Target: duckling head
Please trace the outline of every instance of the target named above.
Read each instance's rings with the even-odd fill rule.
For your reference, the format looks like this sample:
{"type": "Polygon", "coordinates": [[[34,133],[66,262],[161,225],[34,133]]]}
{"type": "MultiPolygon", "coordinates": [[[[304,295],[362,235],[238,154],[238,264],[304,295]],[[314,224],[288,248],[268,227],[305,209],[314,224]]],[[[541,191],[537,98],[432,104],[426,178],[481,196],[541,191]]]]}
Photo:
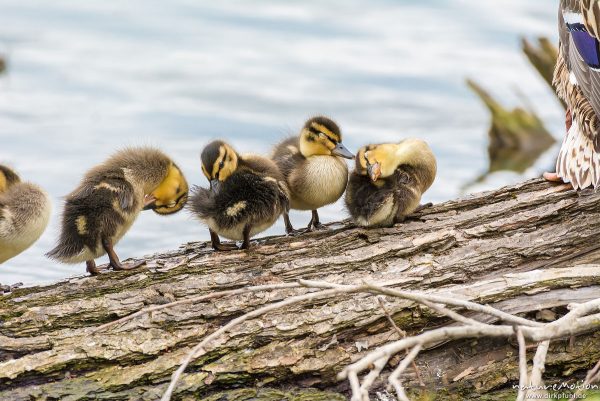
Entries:
{"type": "Polygon", "coordinates": [[[357,171],[364,175],[368,175],[374,183],[381,178],[387,178],[394,174],[397,167],[402,163],[402,159],[399,157],[398,150],[398,145],[394,144],[379,144],[377,145],[369,145],[361,148],[357,154],[356,167],[357,171]]]}
{"type": "Polygon", "coordinates": [[[378,180],[387,178],[393,175],[398,167],[402,165],[407,165],[411,166],[419,172],[422,189],[424,191],[432,184],[436,174],[437,166],[436,159],[430,148],[425,141],[414,138],[407,138],[398,143],[392,143],[369,145],[360,149],[357,156],[356,168],[359,173],[369,176],[375,184],[378,180]]]}
{"type": "Polygon", "coordinates": [[[6,166],[0,165],[0,193],[5,192],[11,186],[15,184],[20,182],[20,178],[16,173],[6,166]]]}
{"type": "Polygon", "coordinates": [[[231,146],[224,142],[218,140],[212,142],[205,147],[201,154],[202,170],[204,175],[206,176],[210,183],[210,189],[214,192],[218,192],[221,184],[225,181],[237,170],[239,157],[236,151],[231,146]]]}
{"type": "Polygon", "coordinates": [[[342,143],[342,136],[338,125],[330,119],[322,116],[310,118],[305,124],[300,135],[300,152],[304,157],[308,157],[318,155],[333,156],[337,156],[353,160],[354,156],[342,143]]]}
{"type": "Polygon", "coordinates": [[[181,210],[187,202],[189,189],[188,184],[183,174],[176,164],[172,163],[169,167],[166,175],[162,182],[149,194],[145,198],[145,205],[144,210],[153,210],[156,214],[166,215],[175,213],[181,210]]]}

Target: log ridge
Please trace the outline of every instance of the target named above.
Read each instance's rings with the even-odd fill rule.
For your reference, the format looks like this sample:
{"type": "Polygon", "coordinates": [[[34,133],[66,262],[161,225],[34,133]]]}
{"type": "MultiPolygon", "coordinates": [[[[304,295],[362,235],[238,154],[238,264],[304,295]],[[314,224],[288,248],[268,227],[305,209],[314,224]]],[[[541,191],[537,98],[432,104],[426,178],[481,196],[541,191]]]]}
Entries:
{"type": "MultiPolygon", "coordinates": [[[[433,292],[493,306],[509,313],[542,321],[565,313],[567,304],[600,298],[600,193],[576,193],[566,186],[536,180],[432,206],[393,228],[366,230],[344,222],[331,225],[330,229],[296,237],[272,237],[260,240],[260,244],[249,252],[214,253],[207,242],[185,244],[178,250],[146,257],[148,267],[129,272],[113,272],[93,277],[78,277],[49,286],[22,288],[0,298],[0,400],[62,399],[159,400],[174,372],[193,346],[229,321],[256,308],[310,291],[306,288],[286,288],[225,296],[166,308],[99,331],[98,327],[151,306],[216,292],[266,284],[293,283],[300,279],[349,284],[393,282],[392,288],[433,292]]],[[[347,383],[336,378],[340,370],[374,348],[400,338],[374,295],[358,293],[304,302],[248,321],[214,341],[209,351],[191,363],[174,393],[175,399],[236,400],[347,400],[349,391],[347,383]]],[[[474,341],[448,341],[422,351],[416,360],[420,378],[410,369],[405,376],[407,389],[443,394],[445,399],[498,399],[498,394],[511,393],[511,385],[519,382],[517,344],[500,338],[474,341]]],[[[546,362],[546,377],[558,380],[583,375],[600,357],[600,336],[596,330],[580,336],[551,343],[546,362]]],[[[453,324],[448,318],[409,301],[387,297],[382,301],[397,326],[409,334],[453,324]]],[[[383,382],[374,385],[375,392],[382,391],[383,382]]],[[[465,311],[467,317],[481,317],[465,311]]]]}

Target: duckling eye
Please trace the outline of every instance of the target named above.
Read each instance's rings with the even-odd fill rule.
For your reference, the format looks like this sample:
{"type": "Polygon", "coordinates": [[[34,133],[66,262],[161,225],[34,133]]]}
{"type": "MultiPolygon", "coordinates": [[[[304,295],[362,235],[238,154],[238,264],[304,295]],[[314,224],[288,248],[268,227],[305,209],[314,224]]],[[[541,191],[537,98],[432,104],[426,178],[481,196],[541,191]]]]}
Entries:
{"type": "Polygon", "coordinates": [[[224,161],[222,160],[219,165],[219,167],[221,170],[224,166],[224,161]]]}

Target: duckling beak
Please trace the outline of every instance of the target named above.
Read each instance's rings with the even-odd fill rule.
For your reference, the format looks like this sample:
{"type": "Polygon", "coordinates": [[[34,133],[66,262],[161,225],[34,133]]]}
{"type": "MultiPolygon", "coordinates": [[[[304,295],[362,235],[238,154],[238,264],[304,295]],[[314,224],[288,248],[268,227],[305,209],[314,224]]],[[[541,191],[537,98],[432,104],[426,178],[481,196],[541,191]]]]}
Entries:
{"type": "Polygon", "coordinates": [[[331,151],[332,155],[333,155],[349,159],[353,159],[356,157],[341,143],[337,143],[336,147],[331,151]]]}
{"type": "Polygon", "coordinates": [[[143,210],[154,210],[156,207],[156,200],[157,200],[153,195],[149,194],[144,196],[144,205],[143,210]]]}
{"type": "Polygon", "coordinates": [[[221,185],[221,182],[217,179],[213,179],[211,180],[210,181],[210,190],[214,193],[218,193],[220,189],[221,185]]]}
{"type": "Polygon", "coordinates": [[[373,182],[377,181],[381,174],[381,168],[380,163],[376,163],[374,164],[370,164],[367,166],[367,170],[368,174],[373,182]]]}

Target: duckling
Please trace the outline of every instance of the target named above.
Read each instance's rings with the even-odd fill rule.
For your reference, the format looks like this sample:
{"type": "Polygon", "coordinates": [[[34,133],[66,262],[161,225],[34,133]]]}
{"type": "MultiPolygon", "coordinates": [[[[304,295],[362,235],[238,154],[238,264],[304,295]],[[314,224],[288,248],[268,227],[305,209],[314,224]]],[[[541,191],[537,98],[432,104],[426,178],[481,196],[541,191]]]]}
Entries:
{"type": "Polygon", "coordinates": [[[0,165],[0,264],[19,254],[31,246],[41,236],[48,224],[51,212],[51,202],[47,193],[39,187],[30,183],[22,182],[17,174],[8,167],[0,165]]]}
{"type": "Polygon", "coordinates": [[[122,264],[114,250],[114,246],[126,233],[142,210],[153,210],[156,214],[166,215],[178,212],[186,203],[188,196],[188,184],[181,170],[169,157],[157,149],[146,147],[135,147],[119,151],[104,162],[88,171],[77,188],[66,197],[62,221],[62,228],[58,245],[46,255],[59,262],[71,264],[85,262],[89,273],[96,276],[100,271],[94,260],[108,253],[110,267],[116,270],[129,270],[140,266],[145,263],[122,264]]]}
{"type": "Polygon", "coordinates": [[[435,178],[437,167],[434,155],[427,143],[418,139],[406,139],[397,144],[387,144],[369,145],[361,148],[357,154],[355,170],[351,173],[345,199],[345,204],[353,219],[359,226],[370,227],[388,227],[400,222],[419,207],[422,194],[431,186],[435,178]]]}
{"type": "Polygon", "coordinates": [[[288,212],[289,204],[289,193],[283,177],[274,163],[269,159],[254,155],[240,155],[227,143],[217,140],[206,146],[201,154],[202,170],[210,183],[210,189],[195,187],[190,202],[190,209],[193,214],[208,226],[213,248],[218,251],[237,249],[235,244],[222,244],[219,236],[234,240],[243,240],[242,249],[248,249],[250,245],[250,238],[271,227],[282,213],[288,212]]]}
{"type": "MultiPolygon", "coordinates": [[[[354,155],[342,144],[342,136],[338,125],[329,118],[322,116],[317,116],[306,121],[298,137],[288,138],[274,148],[272,159],[279,168],[286,180],[291,196],[290,205],[291,209],[312,210],[312,217],[305,231],[311,231],[322,227],[317,210],[321,207],[336,202],[345,191],[348,180],[348,168],[343,158],[353,159],[354,155]]],[[[291,224],[288,213],[284,211],[284,218],[287,235],[292,235],[298,233],[291,224]]]]}

